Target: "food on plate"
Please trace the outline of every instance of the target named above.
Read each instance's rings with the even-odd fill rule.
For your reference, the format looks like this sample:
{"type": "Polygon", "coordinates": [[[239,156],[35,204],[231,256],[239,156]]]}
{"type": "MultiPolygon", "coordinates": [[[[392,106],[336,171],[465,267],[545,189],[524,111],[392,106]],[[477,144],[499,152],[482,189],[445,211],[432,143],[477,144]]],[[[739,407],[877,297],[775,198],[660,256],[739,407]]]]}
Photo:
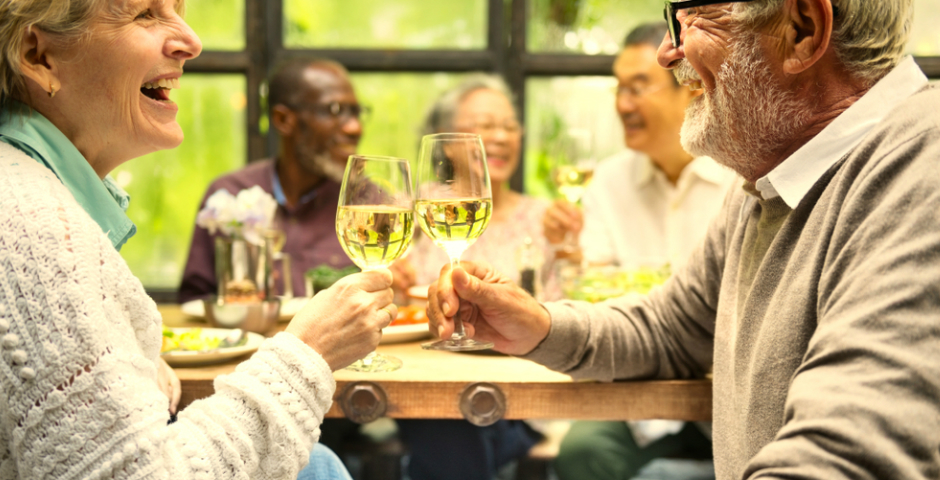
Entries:
{"type": "Polygon", "coordinates": [[[256,285],[250,280],[242,279],[240,280],[233,280],[226,283],[225,288],[225,302],[230,303],[253,303],[258,302],[261,298],[256,285]]]}
{"type": "Polygon", "coordinates": [[[426,323],[428,322],[428,318],[426,314],[426,307],[423,305],[411,305],[407,306],[402,306],[398,307],[398,314],[395,320],[391,322],[390,326],[408,325],[426,323]]]}
{"type": "Polygon", "coordinates": [[[161,353],[173,351],[206,351],[218,348],[222,338],[203,335],[202,329],[198,328],[189,329],[180,333],[163,326],[163,341],[161,349],[161,353]]]}

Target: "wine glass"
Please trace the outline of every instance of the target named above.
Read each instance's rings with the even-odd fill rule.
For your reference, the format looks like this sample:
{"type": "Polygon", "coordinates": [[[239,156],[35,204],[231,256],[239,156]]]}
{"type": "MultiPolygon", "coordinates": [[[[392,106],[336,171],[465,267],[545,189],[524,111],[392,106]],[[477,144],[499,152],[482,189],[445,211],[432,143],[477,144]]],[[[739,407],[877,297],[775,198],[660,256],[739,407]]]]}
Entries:
{"type": "MultiPolygon", "coordinates": [[[[421,141],[416,191],[415,209],[420,227],[436,245],[444,250],[450,259],[451,271],[459,265],[461,255],[484,231],[492,215],[492,198],[484,148],[480,135],[464,133],[443,133],[424,136],[421,141]]],[[[466,337],[462,321],[472,315],[476,306],[460,307],[454,319],[455,326],[452,338],[421,344],[423,349],[461,351],[492,349],[493,343],[481,342],[466,337]]]]}
{"type": "MultiPolygon", "coordinates": [[[[563,156],[558,160],[552,173],[552,179],[559,193],[571,204],[578,205],[582,199],[585,189],[592,180],[596,161],[593,145],[593,136],[590,130],[573,128],[568,130],[565,144],[566,148],[563,156]]],[[[577,243],[572,234],[568,232],[560,249],[570,253],[577,250],[577,243]]]]}
{"type": "MultiPolygon", "coordinates": [[[[363,271],[388,267],[408,250],[413,236],[414,208],[410,168],[407,160],[392,157],[353,155],[348,159],[339,198],[336,219],[336,230],[341,246],[353,262],[363,271]]],[[[397,370],[402,366],[401,360],[395,357],[372,352],[346,369],[364,372],[385,372],[397,370]]]]}

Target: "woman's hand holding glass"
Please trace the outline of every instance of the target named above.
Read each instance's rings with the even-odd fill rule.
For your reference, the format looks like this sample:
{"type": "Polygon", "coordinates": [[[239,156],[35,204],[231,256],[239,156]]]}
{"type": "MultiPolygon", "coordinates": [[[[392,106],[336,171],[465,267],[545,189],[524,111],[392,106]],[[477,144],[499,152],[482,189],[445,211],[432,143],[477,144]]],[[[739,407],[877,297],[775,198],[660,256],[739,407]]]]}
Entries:
{"type": "MultiPolygon", "coordinates": [[[[353,155],[348,159],[340,194],[336,219],[336,231],[341,246],[353,262],[364,271],[379,269],[386,269],[407,252],[413,236],[414,210],[410,169],[407,160],[390,157],[353,155]]],[[[402,362],[397,358],[372,352],[360,361],[351,364],[348,369],[358,371],[377,372],[392,371],[401,368],[402,362]]],[[[391,304],[391,309],[383,307],[389,318],[385,325],[391,322],[397,314],[397,308],[391,304]]]]}
{"type": "Polygon", "coordinates": [[[293,334],[320,354],[333,371],[346,367],[374,350],[381,339],[381,330],[388,325],[397,313],[397,309],[393,303],[392,276],[388,270],[377,269],[344,277],[327,289],[319,292],[296,314],[286,328],[286,332],[293,334]]]}

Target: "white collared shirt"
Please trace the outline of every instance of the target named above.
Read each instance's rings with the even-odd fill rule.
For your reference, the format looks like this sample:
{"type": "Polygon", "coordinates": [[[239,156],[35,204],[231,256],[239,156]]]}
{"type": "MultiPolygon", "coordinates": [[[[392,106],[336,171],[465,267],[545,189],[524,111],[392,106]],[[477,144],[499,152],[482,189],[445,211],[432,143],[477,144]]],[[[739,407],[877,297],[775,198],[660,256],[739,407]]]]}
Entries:
{"type": "Polygon", "coordinates": [[[729,188],[740,183],[740,178],[731,170],[721,166],[708,157],[696,158],[684,168],[675,186],[670,184],[664,173],[644,154],[627,150],[601,162],[584,196],[584,228],[579,239],[586,261],[598,263],[615,262],[624,267],[632,268],[669,262],[674,270],[684,263],[694,248],[704,237],[711,219],[716,215],[729,188]]]}
{"type": "Polygon", "coordinates": [[[901,102],[928,84],[928,80],[911,56],[907,56],[887,75],[874,85],[870,90],[812,139],[762,178],[758,179],[755,186],[765,200],[780,196],[790,208],[795,208],[814,184],[831,167],[862,141],[865,135],[901,102]]]}

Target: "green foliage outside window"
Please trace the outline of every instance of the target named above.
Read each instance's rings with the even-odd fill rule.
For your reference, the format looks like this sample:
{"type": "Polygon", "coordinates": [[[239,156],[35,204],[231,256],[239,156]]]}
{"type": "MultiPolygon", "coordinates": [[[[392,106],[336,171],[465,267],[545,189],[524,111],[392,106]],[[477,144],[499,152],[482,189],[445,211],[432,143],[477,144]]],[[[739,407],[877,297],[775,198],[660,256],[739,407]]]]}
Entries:
{"type": "Polygon", "coordinates": [[[205,50],[239,51],[245,49],[245,0],[186,0],[185,19],[190,26],[199,36],[205,50]]]}
{"type": "Polygon", "coordinates": [[[386,48],[409,49],[482,49],[486,48],[487,26],[487,0],[442,1],[438,0],[383,1],[367,0],[284,0],[284,44],[289,48],[386,48]]]}
{"type": "Polygon", "coordinates": [[[180,282],[199,203],[209,183],[219,175],[243,166],[247,156],[245,96],[246,84],[243,75],[226,75],[185,74],[181,80],[181,89],[173,91],[172,98],[180,107],[177,117],[186,137],[181,146],[175,149],[157,152],[128,162],[113,171],[111,176],[132,196],[128,214],[137,226],[137,234],[122,248],[121,253],[133,272],[146,286],[154,288],[176,288],[180,282]]]}
{"type": "Polygon", "coordinates": [[[524,170],[524,182],[526,194],[551,199],[558,196],[549,174],[558,160],[568,154],[566,147],[571,129],[581,129],[591,132],[591,142],[594,159],[601,160],[623,149],[623,130],[615,109],[615,97],[613,91],[617,81],[611,76],[550,77],[529,79],[526,84],[526,127],[524,170]]]}
{"type": "Polygon", "coordinates": [[[614,54],[618,52],[626,34],[636,26],[646,22],[662,20],[663,2],[650,0],[529,0],[530,19],[527,25],[527,49],[534,52],[562,52],[596,54],[614,54]]]}
{"type": "Polygon", "coordinates": [[[432,103],[442,92],[455,85],[463,78],[463,74],[449,73],[352,73],[352,78],[360,103],[371,106],[372,113],[363,126],[363,136],[358,151],[363,154],[386,155],[407,159],[412,162],[412,168],[416,165],[420,129],[427,111],[432,103]]]}

